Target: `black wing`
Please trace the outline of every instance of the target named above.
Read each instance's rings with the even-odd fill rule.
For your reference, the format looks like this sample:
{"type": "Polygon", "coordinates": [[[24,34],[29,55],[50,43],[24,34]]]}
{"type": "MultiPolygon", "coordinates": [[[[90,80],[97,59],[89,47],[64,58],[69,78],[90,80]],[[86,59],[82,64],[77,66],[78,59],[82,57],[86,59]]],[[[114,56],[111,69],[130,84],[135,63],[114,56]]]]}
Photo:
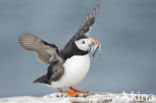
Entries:
{"type": "Polygon", "coordinates": [[[55,45],[51,44],[48,43],[29,33],[26,33],[24,34],[19,37],[19,43],[21,46],[23,48],[27,50],[36,52],[38,57],[41,62],[48,64],[50,64],[54,62],[63,62],[63,59],[61,57],[57,47],[55,45]]]}
{"type": "Polygon", "coordinates": [[[86,16],[86,17],[83,22],[80,26],[80,27],[73,37],[72,38],[66,45],[65,48],[69,46],[70,44],[71,46],[71,44],[75,38],[79,36],[80,35],[88,35],[88,33],[90,30],[92,25],[94,24],[96,15],[97,15],[100,7],[101,6],[97,5],[96,8],[94,8],[92,12],[86,16]]]}

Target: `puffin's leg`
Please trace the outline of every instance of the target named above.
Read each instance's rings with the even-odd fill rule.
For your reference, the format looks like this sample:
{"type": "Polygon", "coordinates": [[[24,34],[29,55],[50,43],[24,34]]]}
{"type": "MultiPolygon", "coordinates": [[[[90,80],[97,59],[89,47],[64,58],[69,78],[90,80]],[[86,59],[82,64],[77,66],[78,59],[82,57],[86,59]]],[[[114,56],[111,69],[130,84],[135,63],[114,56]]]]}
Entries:
{"type": "Polygon", "coordinates": [[[79,90],[72,87],[70,87],[68,88],[74,91],[74,92],[87,93],[89,91],[83,90],[79,90]]]}
{"type": "Polygon", "coordinates": [[[58,88],[58,91],[61,93],[67,93],[70,97],[74,97],[78,94],[76,92],[65,90],[61,90],[63,89],[58,88]]]}

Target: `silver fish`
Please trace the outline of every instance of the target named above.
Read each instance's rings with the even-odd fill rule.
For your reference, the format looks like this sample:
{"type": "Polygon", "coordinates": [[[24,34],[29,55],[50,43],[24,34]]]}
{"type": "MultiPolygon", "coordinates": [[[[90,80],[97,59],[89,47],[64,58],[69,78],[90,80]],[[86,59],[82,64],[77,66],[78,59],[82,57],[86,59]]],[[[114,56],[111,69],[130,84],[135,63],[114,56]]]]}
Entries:
{"type": "Polygon", "coordinates": [[[95,55],[98,51],[99,57],[100,59],[101,55],[101,45],[93,44],[92,43],[91,50],[92,55],[93,59],[95,55]]]}

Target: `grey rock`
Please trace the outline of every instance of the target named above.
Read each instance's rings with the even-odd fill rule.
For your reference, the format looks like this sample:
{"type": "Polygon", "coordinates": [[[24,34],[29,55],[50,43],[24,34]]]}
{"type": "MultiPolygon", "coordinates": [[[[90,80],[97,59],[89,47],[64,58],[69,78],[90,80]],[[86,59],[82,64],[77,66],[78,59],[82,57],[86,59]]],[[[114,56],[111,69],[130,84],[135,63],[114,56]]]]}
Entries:
{"type": "Polygon", "coordinates": [[[2,98],[0,99],[0,103],[156,103],[156,97],[155,95],[141,94],[128,94],[124,93],[118,94],[109,93],[99,92],[89,92],[87,93],[77,93],[79,94],[75,97],[70,97],[66,94],[62,93],[57,93],[51,94],[41,97],[36,97],[26,96],[16,97],[2,98]]]}

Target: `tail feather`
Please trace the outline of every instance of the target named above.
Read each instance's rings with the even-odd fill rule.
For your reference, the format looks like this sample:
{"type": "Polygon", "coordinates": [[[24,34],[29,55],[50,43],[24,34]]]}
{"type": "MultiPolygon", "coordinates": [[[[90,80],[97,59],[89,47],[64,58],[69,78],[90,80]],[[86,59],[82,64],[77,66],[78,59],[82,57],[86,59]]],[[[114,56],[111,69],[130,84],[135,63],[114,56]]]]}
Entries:
{"type": "Polygon", "coordinates": [[[46,83],[47,85],[48,81],[47,74],[44,75],[35,80],[34,83],[46,83]]]}

